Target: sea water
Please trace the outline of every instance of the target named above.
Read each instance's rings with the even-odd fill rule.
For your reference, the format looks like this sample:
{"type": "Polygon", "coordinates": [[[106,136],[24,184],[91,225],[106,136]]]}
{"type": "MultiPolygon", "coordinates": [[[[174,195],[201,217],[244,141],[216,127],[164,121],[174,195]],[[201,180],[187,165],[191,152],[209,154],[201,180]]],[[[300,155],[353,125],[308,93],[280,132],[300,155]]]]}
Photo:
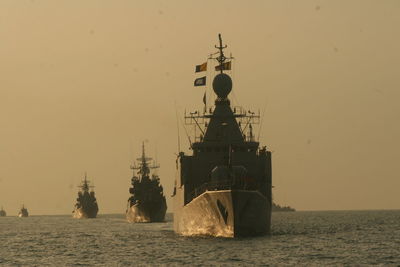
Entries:
{"type": "Polygon", "coordinates": [[[272,236],[234,239],[199,236],[185,237],[177,235],[173,232],[172,216],[168,215],[166,223],[153,223],[131,224],[126,221],[123,215],[100,215],[95,219],[74,219],[70,216],[32,216],[27,218],[7,217],[0,217],[0,266],[126,266],[151,265],[314,265],[400,265],[400,210],[389,210],[385,211],[317,211],[281,212],[273,213],[272,226],[272,236]]]}

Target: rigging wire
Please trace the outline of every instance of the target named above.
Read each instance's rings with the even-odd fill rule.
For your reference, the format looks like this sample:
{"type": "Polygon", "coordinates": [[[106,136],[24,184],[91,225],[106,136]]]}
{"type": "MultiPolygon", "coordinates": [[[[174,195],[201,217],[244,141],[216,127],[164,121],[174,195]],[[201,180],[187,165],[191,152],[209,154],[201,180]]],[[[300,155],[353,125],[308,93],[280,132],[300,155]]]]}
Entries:
{"type": "MultiPolygon", "coordinates": [[[[231,65],[231,69],[230,74],[231,72],[232,80],[233,84],[235,84],[236,75],[235,70],[236,60],[233,56],[232,58],[232,53],[230,56],[231,65]]],[[[232,89],[232,94],[234,102],[233,106],[240,106],[240,104],[236,96],[235,91],[236,90],[232,89]]],[[[233,87],[234,89],[234,86],[233,87]]]]}
{"type": "Polygon", "coordinates": [[[177,128],[178,139],[177,141],[178,151],[178,155],[181,151],[180,146],[180,136],[179,125],[178,114],[177,109],[176,100],[174,101],[175,107],[176,118],[177,128]]]}
{"type": "Polygon", "coordinates": [[[267,106],[268,102],[268,100],[266,97],[264,107],[262,112],[261,117],[259,129],[257,139],[258,143],[260,139],[261,130],[262,130],[263,121],[267,106]]]}
{"type": "Polygon", "coordinates": [[[175,110],[177,122],[178,134],[178,155],[180,151],[181,153],[180,142],[179,125],[179,121],[180,121],[184,129],[190,145],[190,147],[192,147],[192,143],[190,137],[183,121],[181,117],[178,116],[177,106],[175,100],[175,110]]]}

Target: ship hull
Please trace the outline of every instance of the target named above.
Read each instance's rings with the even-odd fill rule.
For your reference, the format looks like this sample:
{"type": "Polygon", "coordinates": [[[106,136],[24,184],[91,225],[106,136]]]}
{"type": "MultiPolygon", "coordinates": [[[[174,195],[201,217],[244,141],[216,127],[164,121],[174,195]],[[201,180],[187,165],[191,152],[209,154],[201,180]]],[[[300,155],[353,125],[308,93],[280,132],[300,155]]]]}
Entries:
{"type": "Polygon", "coordinates": [[[20,213],[19,212],[18,217],[23,218],[21,217],[26,217],[30,216],[26,213],[20,213]]]}
{"type": "Polygon", "coordinates": [[[165,218],[166,210],[166,204],[149,205],[145,205],[135,204],[128,208],[126,215],[128,222],[135,223],[143,223],[160,222],[164,222],[165,218]],[[156,208],[153,207],[156,206],[156,208]]]}
{"type": "Polygon", "coordinates": [[[73,212],[73,218],[80,219],[92,218],[96,218],[98,210],[86,210],[83,208],[76,208],[73,212]]]}
{"type": "Polygon", "coordinates": [[[206,235],[226,237],[236,237],[257,236],[269,234],[271,222],[271,205],[265,197],[257,191],[237,190],[223,190],[219,191],[207,191],[202,194],[183,207],[176,207],[176,212],[174,214],[174,226],[175,232],[184,235],[206,235]]]}

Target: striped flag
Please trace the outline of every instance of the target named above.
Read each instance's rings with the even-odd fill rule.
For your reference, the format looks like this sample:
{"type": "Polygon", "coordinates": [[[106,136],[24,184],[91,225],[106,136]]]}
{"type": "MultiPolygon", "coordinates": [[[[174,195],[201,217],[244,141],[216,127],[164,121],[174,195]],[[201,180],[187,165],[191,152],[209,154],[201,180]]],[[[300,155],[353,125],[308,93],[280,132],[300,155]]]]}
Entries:
{"type": "Polygon", "coordinates": [[[216,66],[215,69],[216,71],[220,71],[221,69],[224,70],[231,70],[231,61],[227,62],[226,62],[221,65],[216,66]]]}
{"type": "Polygon", "coordinates": [[[199,72],[206,71],[207,69],[207,62],[204,63],[200,65],[196,65],[195,71],[196,73],[199,72]]]}

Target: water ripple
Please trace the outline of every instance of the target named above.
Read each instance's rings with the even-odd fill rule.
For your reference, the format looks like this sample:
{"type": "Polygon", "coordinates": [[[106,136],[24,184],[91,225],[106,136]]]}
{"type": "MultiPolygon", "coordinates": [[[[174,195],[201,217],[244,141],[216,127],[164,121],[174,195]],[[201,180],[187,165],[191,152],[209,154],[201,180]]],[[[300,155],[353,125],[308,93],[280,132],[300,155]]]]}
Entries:
{"type": "Polygon", "coordinates": [[[274,265],[400,265],[400,211],[332,211],[330,212],[273,213],[272,236],[233,239],[227,238],[215,238],[207,236],[185,237],[174,234],[171,222],[150,224],[128,224],[121,215],[105,215],[93,220],[75,220],[68,216],[36,216],[25,218],[6,217],[0,219],[0,266],[122,266],[157,265],[274,265]]]}

